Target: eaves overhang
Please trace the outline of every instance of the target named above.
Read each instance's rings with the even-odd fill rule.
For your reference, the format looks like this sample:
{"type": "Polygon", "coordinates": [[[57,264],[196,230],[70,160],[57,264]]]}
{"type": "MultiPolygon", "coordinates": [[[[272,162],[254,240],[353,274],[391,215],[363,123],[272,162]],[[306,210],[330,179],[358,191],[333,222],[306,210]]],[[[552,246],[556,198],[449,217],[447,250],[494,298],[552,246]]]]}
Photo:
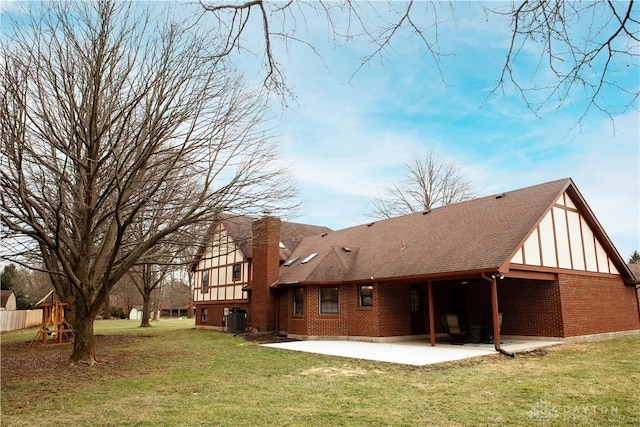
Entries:
{"type": "Polygon", "coordinates": [[[508,273],[499,272],[498,266],[494,268],[473,270],[420,275],[387,277],[375,277],[346,280],[321,281],[317,280],[309,281],[304,280],[289,282],[280,282],[271,286],[276,287],[305,286],[320,286],[360,284],[373,283],[413,283],[433,281],[441,281],[465,279],[481,279],[483,275],[502,274],[506,277],[510,277],[508,273]]]}

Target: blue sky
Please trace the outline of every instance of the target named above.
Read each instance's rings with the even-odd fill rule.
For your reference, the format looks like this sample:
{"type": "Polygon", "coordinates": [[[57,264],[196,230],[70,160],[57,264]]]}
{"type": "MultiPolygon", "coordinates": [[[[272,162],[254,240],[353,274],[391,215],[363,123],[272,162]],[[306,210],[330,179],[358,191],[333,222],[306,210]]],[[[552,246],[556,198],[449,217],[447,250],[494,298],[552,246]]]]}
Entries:
{"type": "MultiPolygon", "coordinates": [[[[274,103],[274,123],[282,160],[289,166],[305,203],[300,216],[286,219],[339,229],[367,222],[372,208],[371,199],[383,192],[385,187],[403,179],[404,165],[434,149],[440,157],[457,163],[465,176],[474,182],[476,193],[483,196],[571,176],[623,257],[627,259],[634,250],[640,250],[640,117],[638,101],[626,113],[613,109],[613,119],[595,110],[577,124],[584,110],[584,94],[576,90],[558,109],[551,105],[541,111],[542,118],[534,117],[512,86],[492,95],[502,68],[510,39],[509,21],[483,12],[483,5],[495,8],[508,7],[508,3],[453,2],[453,13],[448,12],[448,2],[438,5],[441,22],[438,28],[441,73],[418,40],[407,33],[400,33],[382,57],[376,57],[354,75],[362,57],[372,53],[372,46],[357,39],[348,44],[334,42],[325,21],[312,15],[298,22],[299,36],[312,43],[317,53],[300,43],[274,44],[274,50],[296,98],[282,111],[282,104],[274,103]]],[[[640,86],[639,63],[614,63],[613,76],[627,87],[638,91],[640,86]]],[[[537,69],[537,78],[544,80],[550,74],[538,63],[537,51],[525,49],[516,66],[523,76],[529,76],[537,69]]],[[[601,101],[612,106],[626,105],[630,100],[618,92],[605,91],[601,101]]],[[[4,10],[10,10],[21,3],[5,3],[4,10]]],[[[246,59],[247,74],[252,75],[251,59],[246,59]]],[[[638,53],[640,46],[629,46],[638,53]]]]}
{"type": "MultiPolygon", "coordinates": [[[[582,94],[577,93],[558,109],[547,107],[539,119],[529,111],[513,88],[507,88],[504,94],[490,95],[500,75],[507,50],[510,34],[506,22],[483,15],[480,3],[456,3],[455,17],[440,25],[441,52],[449,54],[440,61],[444,81],[421,44],[403,34],[383,57],[374,59],[352,78],[361,58],[372,50],[366,43],[334,44],[321,24],[309,29],[309,36],[322,59],[303,45],[292,44],[279,56],[297,99],[277,119],[281,154],[299,184],[305,204],[302,215],[292,220],[340,229],[366,222],[372,209],[371,202],[386,186],[402,179],[403,165],[433,149],[442,157],[456,162],[474,183],[478,195],[483,196],[567,177],[571,177],[623,257],[627,260],[632,251],[640,248],[640,116],[637,102],[630,113],[615,111],[613,119],[594,110],[576,126],[585,106],[582,94]]],[[[638,63],[614,70],[626,84],[639,90],[638,63]]],[[[605,93],[604,102],[620,106],[629,101],[616,92],[605,93]]],[[[529,73],[538,61],[532,54],[518,64],[529,73]]]]}

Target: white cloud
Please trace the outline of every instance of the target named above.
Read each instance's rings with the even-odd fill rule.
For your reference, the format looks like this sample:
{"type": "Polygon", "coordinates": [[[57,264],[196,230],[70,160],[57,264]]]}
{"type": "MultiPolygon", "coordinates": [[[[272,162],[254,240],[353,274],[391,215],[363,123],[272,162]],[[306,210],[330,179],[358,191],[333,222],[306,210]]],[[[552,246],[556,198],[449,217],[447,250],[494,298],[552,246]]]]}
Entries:
{"type": "Polygon", "coordinates": [[[640,115],[635,111],[615,118],[615,131],[610,120],[604,119],[584,126],[581,133],[573,137],[568,136],[562,122],[558,124],[551,121],[541,122],[535,140],[540,143],[532,149],[516,147],[504,155],[499,162],[490,162],[487,173],[476,174],[489,193],[518,188],[567,177],[571,177],[605,230],[624,258],[640,247],[640,153],[638,133],[640,128],[640,115]],[[526,153],[533,152],[542,151],[537,158],[527,158],[526,153]],[[509,155],[513,155],[513,161],[509,162],[509,155]]]}
{"type": "Polygon", "coordinates": [[[369,199],[377,195],[379,189],[402,178],[403,164],[433,148],[443,155],[458,162],[475,182],[481,195],[515,189],[565,177],[573,179],[623,257],[640,246],[638,147],[639,135],[638,110],[615,118],[616,133],[606,115],[594,111],[575,128],[582,112],[578,99],[571,99],[559,110],[547,113],[543,119],[535,118],[514,90],[487,98],[499,76],[508,44],[508,29],[494,25],[487,29],[482,13],[461,14],[456,10],[456,20],[441,24],[442,51],[456,54],[442,59],[441,66],[448,84],[443,84],[432,61],[415,39],[395,43],[383,60],[373,60],[357,74],[351,84],[346,84],[358,64],[358,59],[370,46],[328,46],[323,32],[317,38],[326,65],[305,47],[290,45],[288,80],[296,90],[299,104],[284,114],[281,130],[283,153],[303,189],[309,212],[299,220],[341,228],[364,222],[371,207],[369,199]]]}

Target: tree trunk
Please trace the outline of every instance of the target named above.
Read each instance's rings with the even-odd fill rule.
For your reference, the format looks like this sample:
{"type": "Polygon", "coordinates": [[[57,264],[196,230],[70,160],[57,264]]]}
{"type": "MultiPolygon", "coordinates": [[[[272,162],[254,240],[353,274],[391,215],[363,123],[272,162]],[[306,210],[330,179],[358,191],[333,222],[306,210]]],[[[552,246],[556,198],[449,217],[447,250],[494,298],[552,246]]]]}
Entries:
{"type": "Polygon", "coordinates": [[[104,304],[103,313],[103,318],[106,320],[110,320],[111,318],[111,314],[110,299],[108,295],[107,297],[104,304]]]}
{"type": "Polygon", "coordinates": [[[94,342],[93,327],[95,316],[89,313],[81,307],[76,306],[74,310],[75,314],[75,320],[74,327],[75,333],[74,348],[69,360],[73,363],[87,363],[92,365],[96,362],[94,342]]]}
{"type": "Polygon", "coordinates": [[[146,288],[145,291],[143,295],[143,307],[141,327],[151,327],[150,321],[151,299],[151,294],[150,292],[146,292],[146,288]]]}

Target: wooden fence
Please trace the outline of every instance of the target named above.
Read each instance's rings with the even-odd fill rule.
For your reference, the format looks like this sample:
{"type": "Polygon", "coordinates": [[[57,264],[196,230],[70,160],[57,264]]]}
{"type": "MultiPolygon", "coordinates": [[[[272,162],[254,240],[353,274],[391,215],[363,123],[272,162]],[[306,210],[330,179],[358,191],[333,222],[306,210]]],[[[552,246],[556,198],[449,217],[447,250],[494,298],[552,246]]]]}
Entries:
{"type": "Polygon", "coordinates": [[[42,309],[38,309],[34,310],[16,310],[8,311],[0,310],[0,332],[22,329],[41,325],[42,321],[42,309]]]}

